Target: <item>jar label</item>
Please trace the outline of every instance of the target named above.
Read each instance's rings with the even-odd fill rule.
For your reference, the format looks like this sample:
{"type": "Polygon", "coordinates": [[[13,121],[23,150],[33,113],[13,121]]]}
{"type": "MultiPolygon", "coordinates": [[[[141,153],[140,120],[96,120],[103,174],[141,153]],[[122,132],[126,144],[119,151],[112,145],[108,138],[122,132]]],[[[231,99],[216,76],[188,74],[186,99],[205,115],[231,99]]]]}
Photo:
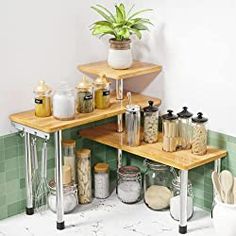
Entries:
{"type": "Polygon", "coordinates": [[[91,94],[87,95],[85,95],[84,98],[84,100],[89,100],[93,99],[93,95],[91,94]]]}
{"type": "Polygon", "coordinates": [[[43,104],[43,99],[41,99],[35,98],[35,104],[43,104]]]}
{"type": "Polygon", "coordinates": [[[103,92],[103,96],[107,96],[110,95],[110,90],[104,90],[103,92]]]}

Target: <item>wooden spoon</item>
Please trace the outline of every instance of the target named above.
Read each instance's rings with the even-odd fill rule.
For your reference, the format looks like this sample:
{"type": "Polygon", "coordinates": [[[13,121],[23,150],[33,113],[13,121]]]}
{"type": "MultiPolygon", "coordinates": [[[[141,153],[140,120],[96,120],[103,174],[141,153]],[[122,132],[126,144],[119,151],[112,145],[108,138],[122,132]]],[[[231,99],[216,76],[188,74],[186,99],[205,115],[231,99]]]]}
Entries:
{"type": "Polygon", "coordinates": [[[227,170],[225,170],[220,173],[220,180],[222,189],[224,193],[224,197],[223,199],[224,203],[233,204],[234,200],[234,196],[233,196],[232,192],[234,181],[234,180],[233,176],[231,172],[227,170]]]}
{"type": "Polygon", "coordinates": [[[234,204],[236,204],[236,177],[234,177],[234,181],[233,190],[234,200],[234,204]]]}
{"type": "Polygon", "coordinates": [[[213,171],[211,176],[212,180],[212,181],[216,195],[218,199],[222,202],[223,202],[222,199],[221,193],[222,189],[221,188],[221,184],[219,180],[219,176],[217,172],[215,171],[213,171]]]}

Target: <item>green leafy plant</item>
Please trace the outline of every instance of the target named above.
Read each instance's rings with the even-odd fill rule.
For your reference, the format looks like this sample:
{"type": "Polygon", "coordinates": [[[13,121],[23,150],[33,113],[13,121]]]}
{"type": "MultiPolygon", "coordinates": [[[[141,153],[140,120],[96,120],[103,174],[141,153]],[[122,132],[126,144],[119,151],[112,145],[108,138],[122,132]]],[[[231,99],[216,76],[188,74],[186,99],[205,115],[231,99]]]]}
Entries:
{"type": "Polygon", "coordinates": [[[92,24],[91,30],[93,35],[98,35],[101,37],[105,35],[112,35],[116,40],[120,41],[124,40],[129,39],[132,34],[136,35],[140,40],[142,36],[141,31],[148,30],[148,25],[152,25],[149,19],[145,18],[137,17],[141,14],[145,12],[152,11],[152,9],[144,9],[133,13],[134,4],[127,12],[123,3],[115,5],[115,6],[115,13],[110,12],[109,10],[101,5],[97,4],[97,5],[90,7],[95,11],[104,18],[104,20],[98,21],[92,24]]]}

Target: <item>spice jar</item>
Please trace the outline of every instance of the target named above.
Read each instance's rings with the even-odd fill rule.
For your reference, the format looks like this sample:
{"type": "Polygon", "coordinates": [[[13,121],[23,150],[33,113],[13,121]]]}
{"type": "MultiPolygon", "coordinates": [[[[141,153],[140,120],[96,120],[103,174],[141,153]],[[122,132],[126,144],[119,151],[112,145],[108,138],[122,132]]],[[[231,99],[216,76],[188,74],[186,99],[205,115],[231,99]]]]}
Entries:
{"type": "Polygon", "coordinates": [[[104,109],[109,107],[110,105],[110,84],[107,80],[106,76],[104,75],[100,77],[99,77],[94,81],[95,85],[95,104],[96,108],[100,109],[104,109]]]}
{"type": "MultiPolygon", "coordinates": [[[[70,185],[63,185],[63,196],[64,212],[65,214],[68,213],[72,212],[76,207],[78,204],[77,186],[74,184],[70,185]]],[[[51,210],[51,211],[55,212],[57,211],[56,204],[56,188],[55,181],[53,180],[51,180],[48,185],[49,186],[48,203],[49,207],[51,210]]]]}
{"type": "Polygon", "coordinates": [[[94,194],[96,198],[104,199],[108,197],[109,195],[109,164],[105,163],[97,163],[94,167],[94,182],[95,190],[94,194]]]}
{"type": "Polygon", "coordinates": [[[171,188],[171,184],[174,177],[173,172],[174,170],[168,166],[162,164],[147,160],[146,161],[145,159],[144,164],[147,168],[145,173],[144,176],[144,201],[147,206],[151,209],[156,210],[162,210],[168,208],[170,204],[170,200],[172,195],[171,188]]]}
{"type": "Polygon", "coordinates": [[[172,110],[167,110],[168,113],[162,116],[162,120],[163,126],[162,131],[163,129],[163,144],[162,149],[167,152],[172,152],[176,151],[178,144],[178,117],[175,115],[174,115],[172,110]]]}
{"type": "Polygon", "coordinates": [[[90,165],[91,157],[91,150],[87,149],[81,149],[77,151],[77,170],[78,182],[79,198],[79,202],[82,204],[90,203],[92,200],[92,195],[91,176],[91,163],[90,165]]]}
{"type": "Polygon", "coordinates": [[[84,76],[81,82],[78,84],[77,89],[77,94],[78,104],[77,111],[81,113],[88,113],[93,112],[95,108],[94,93],[94,88],[92,83],[88,81],[88,79],[84,76]]]}
{"type": "Polygon", "coordinates": [[[124,203],[130,204],[138,202],[141,198],[142,180],[141,172],[139,168],[135,166],[124,166],[118,169],[118,177],[117,194],[119,199],[124,203]]]}
{"type": "Polygon", "coordinates": [[[197,115],[197,117],[192,118],[193,133],[192,144],[192,153],[196,155],[203,155],[207,153],[207,127],[206,127],[208,119],[203,117],[203,115],[200,111],[197,115]]]}
{"type": "Polygon", "coordinates": [[[75,182],[77,181],[76,176],[76,168],[75,157],[75,153],[76,141],[71,139],[69,140],[63,140],[62,145],[63,145],[64,159],[64,165],[67,165],[71,167],[72,181],[75,182]]]}
{"type": "Polygon", "coordinates": [[[38,85],[34,90],[35,98],[34,96],[35,110],[35,115],[38,117],[46,117],[51,116],[52,111],[51,110],[51,92],[52,92],[48,85],[42,80],[40,80],[38,85]]]}
{"type": "MultiPolygon", "coordinates": [[[[172,194],[173,194],[170,200],[170,213],[173,219],[177,220],[178,222],[180,219],[180,178],[178,175],[172,182],[172,194]]],[[[188,183],[187,192],[187,219],[190,219],[192,216],[194,211],[193,202],[193,196],[192,185],[189,179],[188,183]]]]}
{"type": "Polygon", "coordinates": [[[53,97],[53,115],[56,119],[63,120],[69,120],[74,119],[75,115],[76,107],[76,101],[74,91],[65,81],[61,82],[53,97]]]}
{"type": "Polygon", "coordinates": [[[179,118],[179,139],[178,146],[182,149],[190,149],[191,147],[192,128],[191,123],[191,118],[193,114],[189,112],[187,107],[183,107],[183,110],[177,114],[179,118]]]}
{"type": "Polygon", "coordinates": [[[159,113],[158,111],[158,107],[153,105],[153,101],[149,101],[149,106],[144,108],[144,141],[147,143],[153,143],[157,142],[158,138],[158,117],[159,113]]]}

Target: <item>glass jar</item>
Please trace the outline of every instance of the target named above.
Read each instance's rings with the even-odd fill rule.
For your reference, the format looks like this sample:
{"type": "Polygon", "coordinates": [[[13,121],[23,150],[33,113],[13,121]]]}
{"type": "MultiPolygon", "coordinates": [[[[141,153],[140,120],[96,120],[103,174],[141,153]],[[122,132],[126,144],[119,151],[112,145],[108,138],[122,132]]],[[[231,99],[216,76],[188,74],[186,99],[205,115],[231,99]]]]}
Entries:
{"type": "Polygon", "coordinates": [[[63,140],[62,145],[63,145],[64,159],[64,165],[67,165],[71,167],[72,181],[75,182],[77,181],[76,176],[76,168],[75,157],[75,153],[76,141],[71,139],[69,140],[63,140]]]}
{"type": "Polygon", "coordinates": [[[153,143],[157,142],[158,138],[158,115],[159,117],[158,107],[153,105],[153,101],[149,101],[149,106],[144,108],[144,141],[147,143],[153,143]]]}
{"type": "MultiPolygon", "coordinates": [[[[170,213],[173,219],[177,220],[178,222],[180,219],[180,178],[178,175],[172,182],[172,192],[173,194],[170,200],[170,213]]],[[[190,219],[192,216],[194,212],[193,199],[193,194],[191,181],[189,179],[188,183],[187,196],[187,219],[190,219]]]]}
{"type": "Polygon", "coordinates": [[[109,107],[110,105],[110,84],[107,80],[106,76],[104,74],[102,77],[98,77],[95,81],[95,107],[99,109],[105,109],[109,107]]]}
{"type": "Polygon", "coordinates": [[[77,151],[77,174],[78,180],[79,198],[79,202],[82,204],[86,204],[91,202],[92,200],[91,172],[91,150],[87,149],[81,149],[77,151]]]}
{"type": "Polygon", "coordinates": [[[120,168],[119,167],[118,174],[117,193],[119,199],[124,203],[130,204],[138,202],[141,198],[142,184],[142,179],[141,172],[139,168],[135,166],[124,166],[120,168]]]}
{"type": "Polygon", "coordinates": [[[92,83],[88,81],[88,79],[84,76],[81,82],[78,84],[77,89],[77,96],[78,104],[77,111],[81,113],[89,113],[94,111],[95,107],[94,92],[94,88],[92,83]]]}
{"type": "Polygon", "coordinates": [[[177,114],[179,118],[179,139],[178,146],[182,149],[191,149],[191,141],[192,133],[191,118],[193,114],[189,112],[187,107],[183,107],[183,110],[177,114]]]}
{"type": "Polygon", "coordinates": [[[145,173],[144,176],[144,201],[145,203],[150,209],[155,210],[162,210],[168,208],[170,204],[170,200],[172,195],[171,188],[171,184],[174,177],[173,173],[174,169],[170,167],[162,164],[147,160],[146,161],[145,159],[144,164],[147,168],[145,173]]]}
{"type": "Polygon", "coordinates": [[[65,82],[63,81],[61,82],[60,82],[59,86],[55,93],[53,97],[53,115],[56,119],[63,120],[70,120],[75,118],[76,106],[76,102],[74,90],[65,82]]]}
{"type": "Polygon", "coordinates": [[[172,110],[167,110],[168,113],[162,116],[162,121],[163,125],[162,129],[163,133],[163,144],[162,149],[167,152],[173,152],[177,150],[178,144],[178,135],[179,137],[178,130],[178,117],[175,115],[174,115],[172,110]]]}
{"type": "Polygon", "coordinates": [[[52,92],[48,85],[42,80],[40,80],[38,85],[34,90],[34,94],[35,112],[35,116],[40,117],[47,117],[51,116],[52,112],[51,105],[51,94],[52,92]]]}
{"type": "Polygon", "coordinates": [[[208,119],[202,116],[204,115],[200,112],[197,115],[197,117],[192,118],[192,127],[193,131],[192,144],[192,153],[196,155],[205,155],[207,152],[207,133],[208,135],[207,128],[207,123],[208,119]]]}
{"type": "Polygon", "coordinates": [[[94,191],[95,189],[94,196],[97,198],[104,199],[108,197],[109,195],[109,164],[105,163],[97,163],[94,167],[94,191]]]}
{"type": "MultiPolygon", "coordinates": [[[[72,212],[76,207],[78,204],[77,185],[73,184],[71,185],[63,185],[63,196],[64,212],[65,214],[68,213],[72,212]]],[[[50,210],[56,213],[57,208],[56,207],[56,188],[55,181],[53,180],[51,180],[48,185],[50,191],[48,195],[48,203],[50,210]]]]}

